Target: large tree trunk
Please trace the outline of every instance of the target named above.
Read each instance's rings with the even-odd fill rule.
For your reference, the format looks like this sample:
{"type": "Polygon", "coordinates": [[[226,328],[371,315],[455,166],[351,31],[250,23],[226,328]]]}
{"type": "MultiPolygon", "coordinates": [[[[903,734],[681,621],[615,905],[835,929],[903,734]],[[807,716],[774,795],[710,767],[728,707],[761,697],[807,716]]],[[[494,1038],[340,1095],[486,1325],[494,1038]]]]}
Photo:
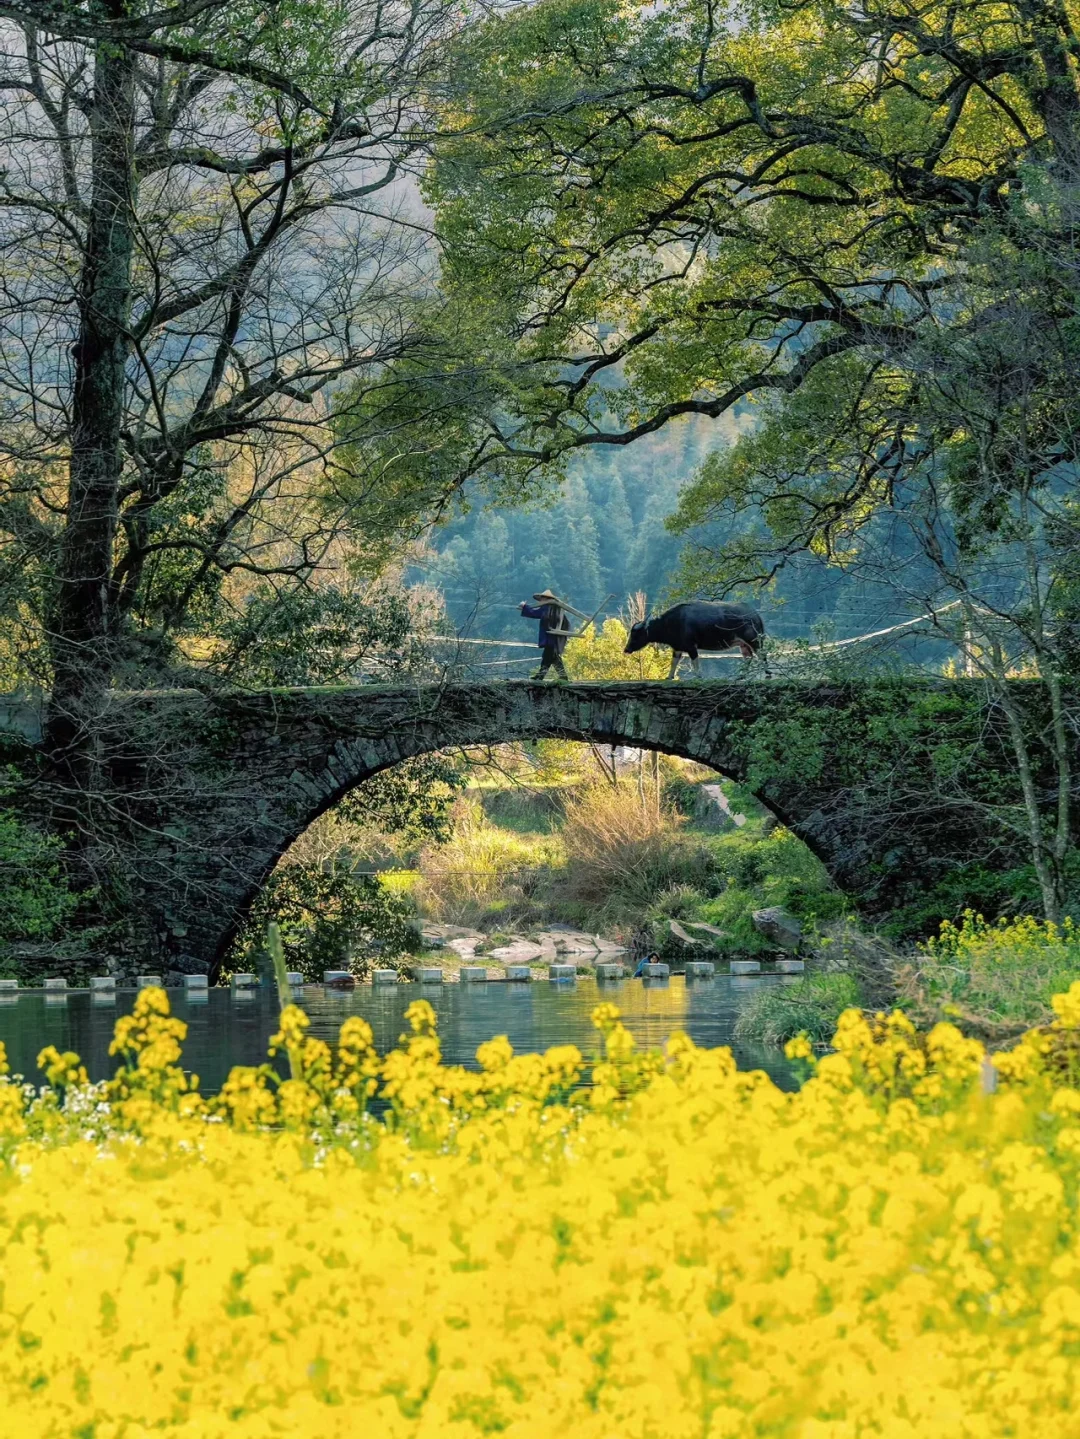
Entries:
{"type": "MultiPolygon", "coordinates": [[[[56,763],[72,779],[85,780],[93,762],[95,723],[116,662],[111,584],[121,472],[133,236],[134,172],[133,138],[134,56],[120,47],[101,42],[96,49],[92,123],[92,192],[80,289],[79,333],[74,346],[70,477],[66,522],[61,540],[55,594],[50,617],[50,640],[54,677],[47,738],[56,763]]],[[[113,0],[114,11],[126,9],[126,0],[113,0]]]]}

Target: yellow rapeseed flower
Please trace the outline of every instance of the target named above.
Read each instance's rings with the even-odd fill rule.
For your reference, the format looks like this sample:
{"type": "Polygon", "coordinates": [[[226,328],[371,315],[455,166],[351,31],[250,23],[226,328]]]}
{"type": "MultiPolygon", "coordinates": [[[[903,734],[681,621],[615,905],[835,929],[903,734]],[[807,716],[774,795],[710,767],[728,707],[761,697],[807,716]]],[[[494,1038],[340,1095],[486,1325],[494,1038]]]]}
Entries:
{"type": "MultiPolygon", "coordinates": [[[[83,1439],[305,1439],[473,1439],[494,1434],[519,1439],[931,1439],[1062,1439],[1080,1400],[1080,1086],[1069,1081],[1080,1019],[1080,988],[1055,1002],[1056,1021],[995,1060],[1001,1088],[986,1094],[984,1049],[947,1024],[919,1036],[903,1015],[844,1014],[834,1044],[798,1093],[781,1093],[762,1072],[739,1072],[728,1049],[704,1050],[674,1034],[663,1052],[637,1050],[612,1005],[593,1014],[603,1050],[591,1067],[573,1045],[517,1056],[504,1036],[480,1046],[479,1071],[443,1065],[432,1007],[412,1004],[400,1047],[380,1059],[364,1020],[347,1019],[335,1047],[312,1039],[302,1010],[286,1008],[273,1046],[297,1061],[286,1081],[269,1065],[234,1068],[219,1095],[205,1102],[177,1064],[181,1034],[162,991],[146,991],[116,1031],[121,1070],[107,1085],[89,1086],[76,1055],[42,1052],[52,1089],[35,1098],[0,1073],[0,1390],[5,1434],[83,1439]]],[[[788,1045],[792,1058],[813,1060],[805,1038],[788,1045]]]]}

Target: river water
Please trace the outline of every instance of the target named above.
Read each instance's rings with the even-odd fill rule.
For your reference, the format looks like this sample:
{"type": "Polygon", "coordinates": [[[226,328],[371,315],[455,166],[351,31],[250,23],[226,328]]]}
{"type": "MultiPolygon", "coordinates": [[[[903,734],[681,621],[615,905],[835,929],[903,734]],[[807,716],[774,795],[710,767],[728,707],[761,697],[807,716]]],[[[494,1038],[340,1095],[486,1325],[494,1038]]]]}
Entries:
{"type": "MultiPolygon", "coordinates": [[[[746,998],[761,986],[786,982],[779,976],[717,976],[712,979],[602,982],[580,975],[575,982],[364,985],[342,991],[307,985],[296,997],[310,1017],[312,1035],[334,1041],[343,1018],[358,1013],[370,1022],[380,1054],[395,1045],[404,1027],[404,1010],[414,998],[429,999],[436,1011],[445,1062],[474,1066],[477,1046],[497,1034],[507,1034],[516,1052],[539,1052],[553,1045],[574,1043],[588,1056],[595,1052],[597,1036],[589,1021],[592,1008],[603,999],[618,1004],[627,1026],[642,1047],[661,1046],[673,1031],[682,1029],[701,1047],[731,1045],[741,1068],[762,1068],[785,1090],[797,1086],[783,1053],[771,1047],[733,1042],[733,1027],[746,998]]],[[[12,1072],[37,1081],[36,1056],[45,1045],[79,1053],[93,1081],[108,1077],[116,1063],[107,1053],[117,1015],[131,1012],[135,991],[121,991],[106,1001],[83,990],[57,996],[35,990],[0,996],[0,1033],[12,1072]]],[[[249,992],[211,989],[203,1000],[193,1000],[179,991],[168,991],[172,1008],[189,1026],[182,1063],[199,1076],[202,1092],[216,1092],[233,1064],[253,1065],[265,1061],[268,1036],[277,1028],[276,994],[268,985],[249,992]]]]}

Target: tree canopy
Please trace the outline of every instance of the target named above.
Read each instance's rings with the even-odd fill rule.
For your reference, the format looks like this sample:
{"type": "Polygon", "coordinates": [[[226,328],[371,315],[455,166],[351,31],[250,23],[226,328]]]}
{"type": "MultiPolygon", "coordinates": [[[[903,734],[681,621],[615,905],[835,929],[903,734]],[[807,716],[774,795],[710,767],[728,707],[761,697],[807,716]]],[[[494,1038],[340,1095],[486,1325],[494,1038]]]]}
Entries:
{"type": "Polygon", "coordinates": [[[850,385],[850,360],[903,352],[926,327],[943,322],[939,297],[972,237],[991,220],[1022,243],[1026,189],[1039,165],[1070,169],[1076,157],[1076,39],[1067,7],[1019,4],[836,5],[827,0],[729,5],[693,0],[657,7],[600,0],[550,0],[493,20],[463,41],[458,74],[465,124],[442,148],[428,184],[447,254],[444,276],[461,304],[483,309],[513,337],[500,414],[488,417],[482,453],[494,466],[513,454],[540,464],[581,443],[623,445],[683,414],[719,415],[749,400],[792,394],[824,366],[850,385]],[[518,404],[522,364],[529,368],[528,404],[518,404]]]}

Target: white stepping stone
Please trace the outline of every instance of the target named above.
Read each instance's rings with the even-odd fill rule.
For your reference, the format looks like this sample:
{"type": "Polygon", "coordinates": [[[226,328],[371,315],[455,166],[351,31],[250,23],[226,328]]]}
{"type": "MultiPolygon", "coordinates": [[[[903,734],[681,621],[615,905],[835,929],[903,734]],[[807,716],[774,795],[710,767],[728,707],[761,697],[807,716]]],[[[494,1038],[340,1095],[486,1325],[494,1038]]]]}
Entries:
{"type": "Polygon", "coordinates": [[[595,966],[595,972],[597,979],[606,980],[617,980],[623,978],[625,973],[623,965],[609,961],[599,961],[595,966]]]}

